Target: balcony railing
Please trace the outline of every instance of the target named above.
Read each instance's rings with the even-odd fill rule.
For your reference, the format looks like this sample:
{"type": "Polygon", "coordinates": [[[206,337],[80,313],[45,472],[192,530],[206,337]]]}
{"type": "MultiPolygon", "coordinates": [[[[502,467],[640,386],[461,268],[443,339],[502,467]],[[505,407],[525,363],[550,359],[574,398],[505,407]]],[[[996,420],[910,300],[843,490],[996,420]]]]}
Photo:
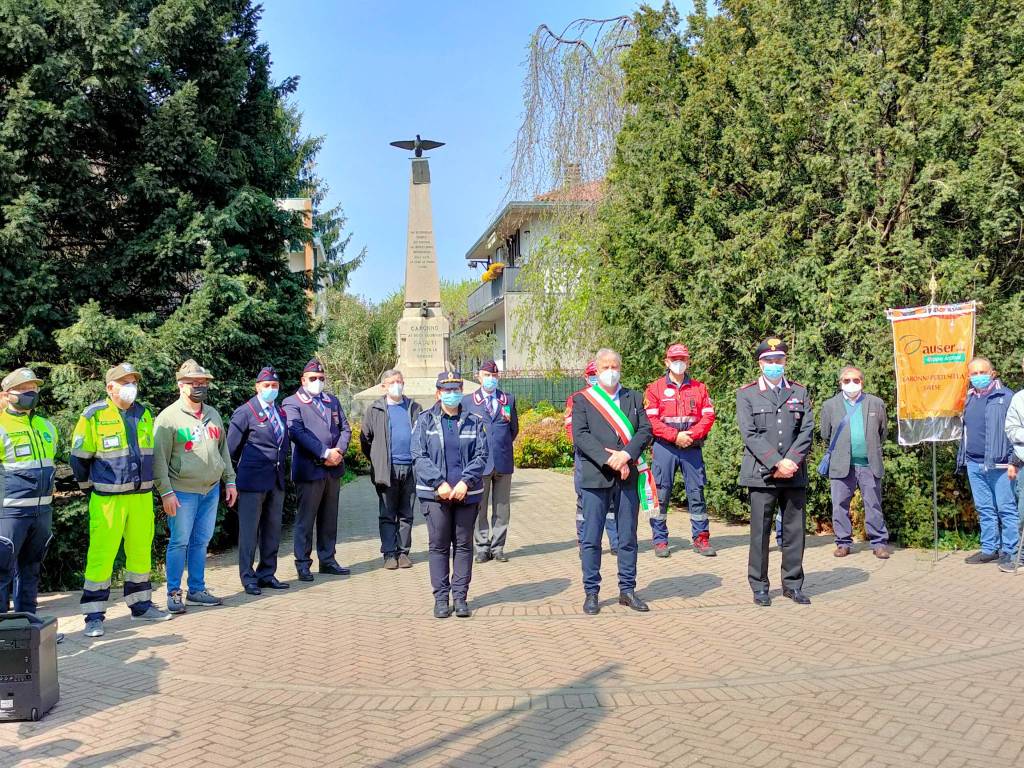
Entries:
{"type": "Polygon", "coordinates": [[[506,267],[498,278],[482,284],[468,297],[468,307],[469,317],[472,317],[498,302],[503,298],[506,293],[517,292],[521,290],[519,275],[520,269],[516,267],[506,267]]]}

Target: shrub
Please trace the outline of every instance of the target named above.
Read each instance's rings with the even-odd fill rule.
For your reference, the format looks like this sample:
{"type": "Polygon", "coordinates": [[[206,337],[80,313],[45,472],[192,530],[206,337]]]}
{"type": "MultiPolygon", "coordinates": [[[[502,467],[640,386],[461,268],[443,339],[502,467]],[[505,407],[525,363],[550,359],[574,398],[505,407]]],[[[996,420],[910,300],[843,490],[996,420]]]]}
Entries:
{"type": "Polygon", "coordinates": [[[514,459],[516,467],[537,468],[570,467],[573,462],[573,449],[571,443],[565,434],[563,421],[560,413],[551,408],[551,414],[545,415],[545,411],[532,410],[520,415],[520,430],[514,445],[514,459]]]}

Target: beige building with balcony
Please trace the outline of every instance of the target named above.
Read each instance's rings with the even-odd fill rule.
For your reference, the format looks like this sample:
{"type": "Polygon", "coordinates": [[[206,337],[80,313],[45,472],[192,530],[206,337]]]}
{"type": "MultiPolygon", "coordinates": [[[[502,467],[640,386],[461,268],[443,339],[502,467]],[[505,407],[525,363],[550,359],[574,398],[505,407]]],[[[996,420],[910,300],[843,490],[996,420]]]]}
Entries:
{"type": "MultiPolygon", "coordinates": [[[[469,297],[467,321],[453,331],[453,336],[494,334],[493,358],[503,372],[517,376],[545,376],[557,371],[571,374],[582,371],[586,364],[584,359],[567,359],[548,350],[530,350],[528,341],[532,322],[530,303],[531,295],[520,281],[520,270],[532,253],[552,230],[552,216],[561,207],[595,203],[601,197],[603,182],[592,182],[574,186],[564,191],[542,195],[531,201],[513,201],[506,205],[465,255],[470,266],[493,272],[492,265],[505,265],[494,279],[482,283],[469,297]]],[[[465,371],[470,371],[482,361],[456,359],[455,364],[465,371]]]]}

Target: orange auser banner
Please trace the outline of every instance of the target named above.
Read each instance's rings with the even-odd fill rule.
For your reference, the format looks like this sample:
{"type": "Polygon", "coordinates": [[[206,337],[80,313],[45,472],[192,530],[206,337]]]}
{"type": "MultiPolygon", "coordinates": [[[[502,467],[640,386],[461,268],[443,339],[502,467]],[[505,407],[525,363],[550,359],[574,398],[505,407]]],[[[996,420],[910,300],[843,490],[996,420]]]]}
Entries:
{"type": "Polygon", "coordinates": [[[959,440],[962,433],[961,417],[968,385],[967,366],[973,355],[975,330],[976,302],[886,310],[892,325],[897,386],[897,412],[899,441],[900,445],[912,445],[924,442],[959,440]]]}

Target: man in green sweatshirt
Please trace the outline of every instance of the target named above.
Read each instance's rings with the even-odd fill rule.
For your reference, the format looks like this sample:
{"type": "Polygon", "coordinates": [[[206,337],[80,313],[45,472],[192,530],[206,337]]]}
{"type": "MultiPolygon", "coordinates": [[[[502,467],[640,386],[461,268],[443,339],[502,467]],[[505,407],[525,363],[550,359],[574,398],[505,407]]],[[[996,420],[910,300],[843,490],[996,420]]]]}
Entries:
{"type": "Polygon", "coordinates": [[[183,363],[176,375],[180,398],[157,415],[154,427],[154,482],[167,518],[170,531],[166,557],[167,610],[173,613],[185,613],[185,604],[207,606],[221,605],[223,601],[209,592],[205,584],[206,549],[214,531],[222,478],[226,485],[226,503],[232,507],[236,500],[235,473],[228,453],[226,429],[219,413],[205,402],[213,375],[191,358],[183,363]],[[186,563],[188,567],[187,598],[182,598],[181,582],[186,563]]]}

